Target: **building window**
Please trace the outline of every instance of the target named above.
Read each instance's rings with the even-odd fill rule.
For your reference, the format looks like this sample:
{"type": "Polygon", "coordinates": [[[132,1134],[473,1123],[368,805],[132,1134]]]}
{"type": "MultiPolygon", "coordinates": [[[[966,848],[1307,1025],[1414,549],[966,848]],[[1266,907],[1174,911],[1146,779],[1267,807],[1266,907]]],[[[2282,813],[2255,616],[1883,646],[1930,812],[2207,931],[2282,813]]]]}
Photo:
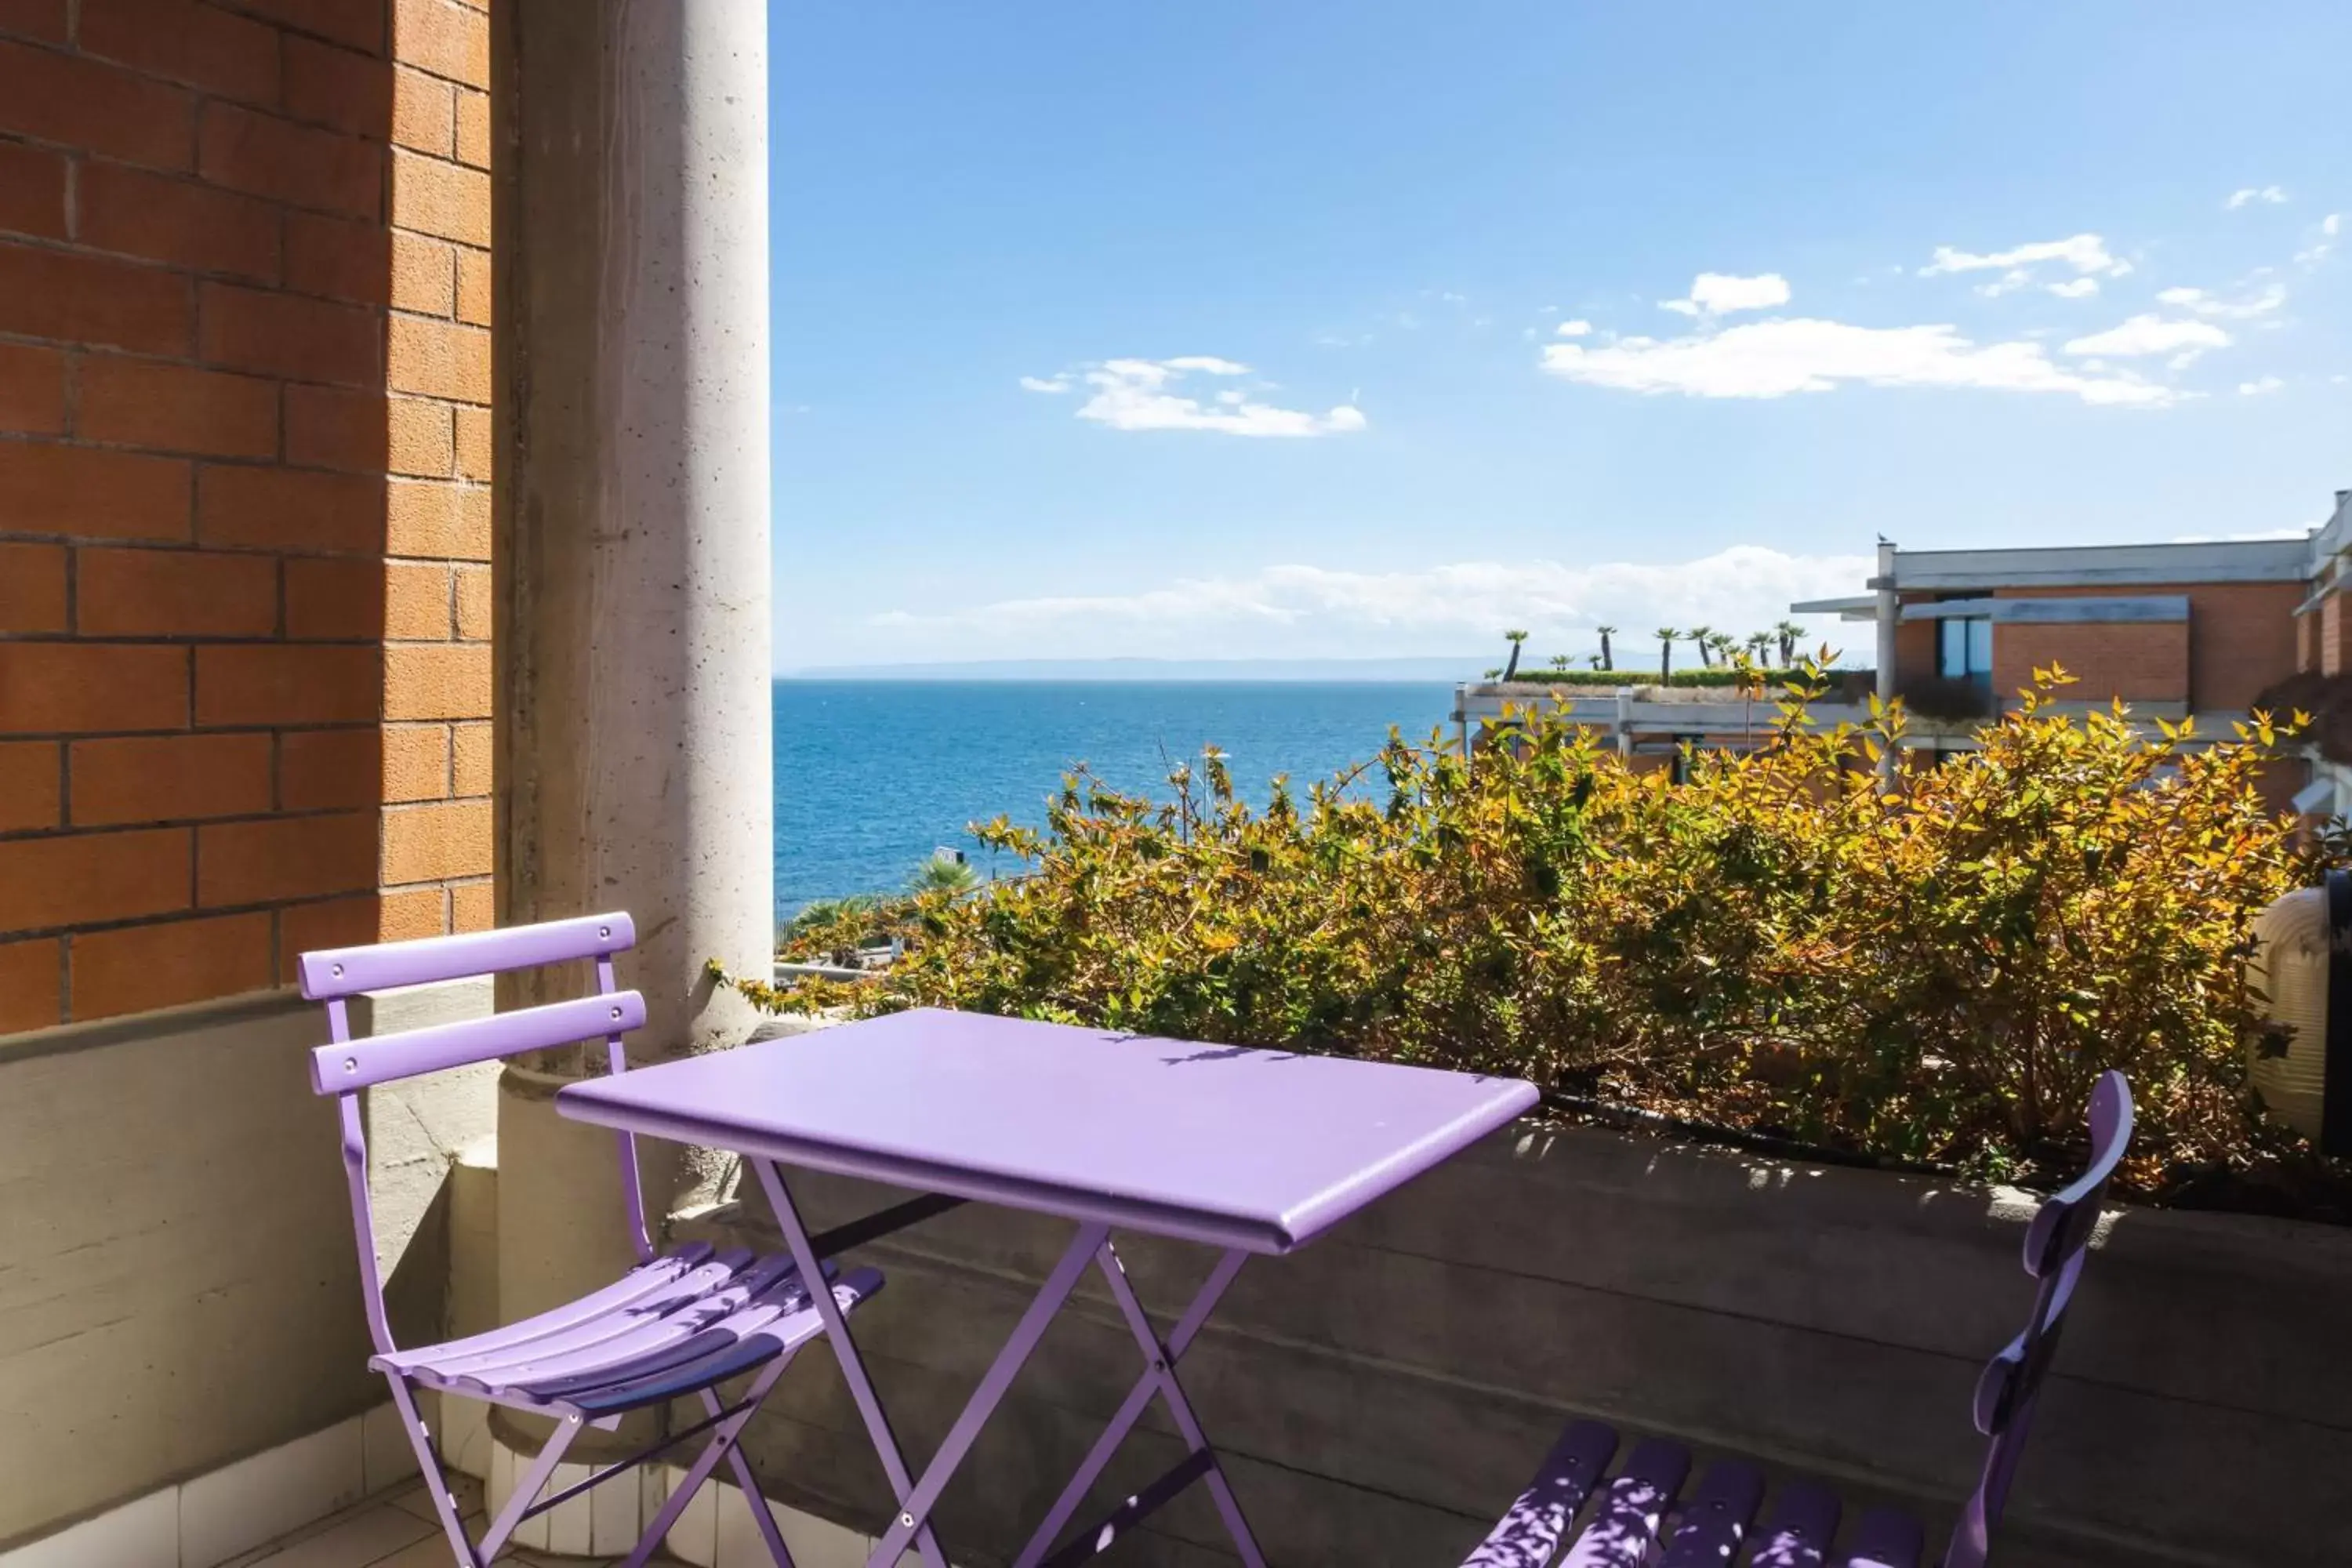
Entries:
{"type": "Polygon", "coordinates": [[[1989,617],[1945,616],[1938,621],[1938,675],[1946,679],[1969,681],[1990,689],[1992,679],[1992,623],[1989,617]]]}

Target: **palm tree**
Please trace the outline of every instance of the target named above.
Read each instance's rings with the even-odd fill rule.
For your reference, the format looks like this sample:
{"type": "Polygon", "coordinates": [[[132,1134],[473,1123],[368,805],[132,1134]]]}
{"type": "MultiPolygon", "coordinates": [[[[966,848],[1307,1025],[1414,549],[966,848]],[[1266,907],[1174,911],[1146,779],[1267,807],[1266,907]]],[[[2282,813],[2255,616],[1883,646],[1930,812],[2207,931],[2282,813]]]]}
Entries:
{"type": "Polygon", "coordinates": [[[935,854],[921,863],[910,879],[909,889],[913,893],[945,892],[951,895],[963,893],[980,886],[979,873],[959,855],[951,858],[946,854],[935,854]]]}
{"type": "Polygon", "coordinates": [[[1744,645],[1752,662],[1760,666],[1765,663],[1767,653],[1771,642],[1770,633],[1756,632],[1748,635],[1744,640],[1744,645]]]}
{"type": "Polygon", "coordinates": [[[1509,630],[1505,634],[1511,646],[1507,661],[1501,679],[1507,682],[1516,676],[1524,645],[1529,635],[1526,630],[1509,630]]]}
{"type": "Polygon", "coordinates": [[[1724,633],[1713,633],[1706,638],[1706,645],[1728,667],[1731,654],[1738,645],[1732,637],[1724,633]]]}
{"type": "Polygon", "coordinates": [[[1691,642],[1701,658],[1703,666],[1711,668],[1713,663],[1711,652],[1711,638],[1716,635],[1712,627],[1701,624],[1685,634],[1685,640],[1691,642]]]}
{"type": "Polygon", "coordinates": [[[1675,627],[1661,626],[1655,633],[1661,643],[1660,684],[1669,684],[1671,679],[1671,658],[1673,645],[1685,635],[1675,627]]]}
{"type": "Polygon", "coordinates": [[[1790,620],[1783,619],[1772,630],[1778,640],[1780,664],[1784,668],[1794,666],[1797,642],[1804,634],[1804,626],[1790,620]]]}
{"type": "Polygon", "coordinates": [[[1613,669],[1613,658],[1611,638],[1620,629],[1614,626],[1603,625],[1596,627],[1601,642],[1601,647],[1596,668],[1605,670],[1613,669]]]}
{"type": "Polygon", "coordinates": [[[1570,657],[1565,654],[1557,654],[1550,658],[1549,665],[1553,669],[1564,672],[1571,668],[1570,657]]]}

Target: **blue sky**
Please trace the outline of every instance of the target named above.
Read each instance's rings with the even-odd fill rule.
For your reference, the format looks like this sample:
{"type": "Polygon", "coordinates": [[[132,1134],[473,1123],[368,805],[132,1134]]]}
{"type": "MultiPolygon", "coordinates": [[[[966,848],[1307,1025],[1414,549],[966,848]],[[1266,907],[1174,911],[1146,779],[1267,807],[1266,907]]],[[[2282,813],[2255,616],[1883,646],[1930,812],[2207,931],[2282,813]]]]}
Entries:
{"type": "Polygon", "coordinates": [[[1190,4],[871,2],[772,11],[778,667],[899,659],[1452,655],[1527,626],[1540,653],[1585,649],[1594,623],[1768,625],[1790,596],[1857,591],[1874,534],[1916,547],[2115,542],[2268,532],[2315,523],[2352,477],[2352,5],[2314,4],[1578,5],[1541,0],[1196,0],[1190,4]]]}

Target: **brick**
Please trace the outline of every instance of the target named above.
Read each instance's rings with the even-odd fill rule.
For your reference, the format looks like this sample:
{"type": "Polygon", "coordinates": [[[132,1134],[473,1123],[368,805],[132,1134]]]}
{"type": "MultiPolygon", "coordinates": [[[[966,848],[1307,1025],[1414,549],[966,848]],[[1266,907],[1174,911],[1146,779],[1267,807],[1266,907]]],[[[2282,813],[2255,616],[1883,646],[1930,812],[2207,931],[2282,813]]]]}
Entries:
{"type": "Polygon", "coordinates": [[[0,931],[16,931],[110,921],[174,912],[189,907],[190,831],[184,827],[75,835],[0,841],[0,931]]]}
{"type": "Polygon", "coordinates": [[[491,166],[489,97],[487,93],[460,89],[457,96],[456,155],[461,162],[486,169],[491,166]]]}
{"type": "Polygon", "coordinates": [[[374,812],[352,813],[207,825],[196,830],[196,888],[198,907],[214,908],[319,896],[371,888],[375,884],[378,834],[374,812]]]}
{"type": "Polygon", "coordinates": [[[188,280],[173,274],[109,258],[0,243],[0,332],[164,355],[184,355],[191,340],[191,300],[188,280]]]}
{"type": "Polygon", "coordinates": [[[268,637],[276,632],[278,622],[278,563],[266,556],[191,551],[86,547],[79,552],[76,566],[76,630],[84,637],[268,637]]]}
{"type": "Polygon", "coordinates": [[[492,577],[488,567],[461,567],[457,570],[456,589],[457,615],[457,634],[461,639],[485,641],[491,637],[493,620],[492,577]]]}
{"type": "Polygon", "coordinates": [[[78,1022],[215,999],[269,988],[273,983],[272,921],[268,912],[254,912],[76,935],[70,942],[70,1016],[78,1022]]]}
{"type": "Polygon", "coordinates": [[[58,43],[67,42],[68,36],[68,0],[0,0],[0,33],[58,43]]]}
{"type": "Polygon", "coordinates": [[[487,723],[470,723],[453,726],[451,793],[461,797],[490,795],[493,778],[492,756],[493,726],[487,723]]]}
{"type": "Polygon", "coordinates": [[[487,252],[461,249],[458,253],[457,302],[458,319],[468,323],[486,326],[492,321],[492,274],[490,256],[487,252]]]}
{"type": "Polygon", "coordinates": [[[447,479],[455,469],[455,437],[450,406],[440,402],[394,397],[387,408],[387,468],[394,473],[428,478],[447,479]]]}
{"type": "Polygon", "coordinates": [[[487,331],[394,313],[389,320],[386,383],[395,391],[485,405],[490,398],[490,342],[487,331]]]}
{"type": "Polygon", "coordinates": [[[392,124],[393,88],[388,67],[380,58],[289,35],[284,41],[285,73],[284,103],[288,116],[362,137],[382,139],[392,124]]]}
{"type": "Polygon", "coordinates": [[[484,645],[395,644],[383,649],[383,715],[386,720],[485,719],[491,713],[492,671],[489,647],[484,645]]]}
{"type": "Polygon", "coordinates": [[[278,448],[278,384],[270,381],[176,365],[103,356],[88,356],[80,363],[76,434],[83,439],[219,457],[275,458],[278,448]]]}
{"type": "MultiPolygon", "coordinates": [[[[379,393],[292,384],[284,388],[285,454],[289,464],[379,475],[386,469],[387,417],[385,398],[379,393]]],[[[381,487],[370,486],[370,498],[381,510],[381,487]]]]}
{"type": "Polygon", "coordinates": [[[183,647],[65,643],[0,643],[0,733],[77,733],[178,730],[187,725],[188,654],[183,647]]]}
{"type": "Polygon", "coordinates": [[[278,95],[279,39],[274,29],[194,0],[80,0],[77,41],[83,53],[109,58],[150,75],[185,82],[212,93],[267,106],[276,102],[278,95]]]}
{"type": "Polygon", "coordinates": [[[379,223],[290,211],[285,215],[285,284],[291,290],[368,305],[383,305],[390,298],[389,236],[379,223]]]}
{"type": "Polygon", "coordinates": [[[388,726],[384,727],[379,799],[387,804],[441,800],[450,794],[447,727],[436,724],[388,726]]]}
{"type": "Polygon", "coordinates": [[[86,537],[177,541],[189,534],[190,465],[184,460],[31,442],[0,442],[0,525],[13,531],[86,537]]]}
{"type": "Polygon", "coordinates": [[[400,61],[478,89],[488,88],[489,53],[488,20],[480,12],[443,0],[395,0],[393,30],[394,57],[400,61]]]}
{"type": "Polygon", "coordinates": [[[389,638],[414,640],[448,640],[452,631],[450,567],[436,563],[394,562],[385,564],[383,579],[384,634],[389,638]]]}
{"type": "Polygon", "coordinates": [[[491,237],[490,186],[485,172],[395,149],[392,155],[392,222],[396,226],[475,246],[488,246],[491,237]]]}
{"type": "Polygon", "coordinates": [[[0,833],[43,830],[57,827],[62,820],[61,747],[54,742],[0,742],[0,833]]]}
{"type": "Polygon", "coordinates": [[[283,810],[302,811],[374,805],[382,800],[383,761],[383,731],[374,725],[355,728],[284,731],[278,745],[278,797],[283,810]]]}
{"type": "Polygon", "coordinates": [[[54,350],[0,342],[0,431],[42,435],[61,434],[66,427],[65,355],[54,350]]]}
{"type": "Polygon", "coordinates": [[[200,354],[207,363],[301,380],[355,385],[377,384],[382,327],[377,313],[364,308],[269,291],[209,282],[199,285],[200,354]]]}
{"type": "Polygon", "coordinates": [[[187,169],[194,153],[192,95],[182,89],[89,58],[0,41],[0,130],[154,167],[187,169]]]}
{"type": "MultiPolygon", "coordinates": [[[[62,973],[63,940],[55,939],[0,943],[0,1035],[51,1026],[62,1021],[60,979],[62,973]]],[[[0,0],[0,19],[5,19],[9,0],[0,0]]]]}
{"type": "Polygon", "coordinates": [[[385,0],[220,0],[230,8],[364,51],[382,55],[387,43],[385,0]]]}
{"type": "Polygon", "coordinates": [[[76,827],[139,825],[266,813],[271,809],[274,791],[271,737],[260,733],[101,739],[73,742],[70,748],[71,819],[76,827]]]}
{"type": "Polygon", "coordinates": [[[84,162],[77,186],[78,239],[86,246],[191,268],[274,283],[279,276],[278,209],[266,202],[184,180],[170,178],[116,164],[84,162]]]}
{"type": "Polygon", "coordinates": [[[66,556],[63,547],[42,544],[0,542],[0,634],[60,633],[68,630],[66,556]]]}
{"type": "Polygon", "coordinates": [[[487,407],[461,406],[455,409],[456,471],[461,479],[483,482],[491,481],[494,472],[491,411],[487,407]]]}
{"type": "Polygon", "coordinates": [[[491,548],[490,491],[488,488],[395,480],[385,486],[386,553],[400,556],[488,561],[491,548]]]}
{"type": "Polygon", "coordinates": [[[446,318],[452,314],[456,305],[456,247],[443,241],[395,229],[391,234],[391,303],[400,310],[446,318]]]}
{"type": "Polygon", "coordinates": [[[456,884],[449,888],[451,931],[460,933],[492,930],[496,923],[495,882],[488,879],[478,881],[456,884]]]}
{"type": "Polygon", "coordinates": [[[67,159],[57,153],[15,142],[0,142],[0,230],[50,238],[66,237],[67,159]]]}
{"type": "Polygon", "coordinates": [[[385,811],[383,820],[383,884],[388,887],[462,877],[488,875],[492,868],[492,825],[490,803],[485,800],[420,805],[385,811]]]}
{"type": "Polygon", "coordinates": [[[296,961],[306,952],[444,934],[446,931],[443,891],[437,888],[404,889],[394,893],[373,893],[289,906],[280,913],[280,982],[290,983],[296,978],[296,961]]]}
{"type": "Polygon", "coordinates": [[[289,469],[206,465],[198,477],[196,509],[196,535],[205,544],[253,546],[331,552],[371,552],[382,549],[385,504],[383,481],[365,476],[310,472],[289,469]]]}
{"type": "Polygon", "coordinates": [[[401,67],[395,69],[392,85],[391,139],[396,145],[446,159],[455,153],[457,89],[448,81],[401,67]]]}
{"type": "Polygon", "coordinates": [[[204,178],[234,190],[285,201],[296,205],[373,219],[383,216],[383,148],[377,143],[215,101],[205,104],[199,127],[197,166],[204,178]]]}
{"type": "Polygon", "coordinates": [[[191,465],[185,460],[31,442],[0,442],[0,518],[11,531],[104,538],[175,541],[188,538],[191,525],[191,465]]]}
{"type": "Polygon", "coordinates": [[[199,646],[195,651],[195,722],[206,727],[353,722],[375,720],[381,706],[381,655],[376,647],[316,644],[199,646]]]}
{"type": "Polygon", "coordinates": [[[385,612],[384,567],[373,557],[291,558],[285,564],[286,636],[293,639],[334,641],[375,639],[382,636],[385,612]]]}

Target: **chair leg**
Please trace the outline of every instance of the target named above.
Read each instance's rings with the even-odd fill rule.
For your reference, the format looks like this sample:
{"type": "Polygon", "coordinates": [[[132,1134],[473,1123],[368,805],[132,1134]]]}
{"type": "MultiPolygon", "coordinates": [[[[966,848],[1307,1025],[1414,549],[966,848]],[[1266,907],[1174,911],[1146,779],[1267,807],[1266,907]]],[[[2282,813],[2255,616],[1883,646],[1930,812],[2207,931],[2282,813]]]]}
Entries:
{"type": "MultiPolygon", "coordinates": [[[[794,1568],[794,1564],[753,1470],[739,1442],[729,1446],[725,1458],[736,1479],[776,1568],[794,1568]]],[[[705,1389],[700,1395],[707,1415],[716,1417],[723,1407],[715,1391],[705,1389]]]]}
{"type": "MultiPolygon", "coordinates": [[[[737,1415],[719,1424],[631,1552],[616,1568],[641,1568],[653,1556],[688,1504],[722,1460],[736,1455],[740,1433],[794,1357],[784,1354],[763,1369],[750,1387],[737,1415]]],[[[761,1533],[779,1568],[793,1568],[793,1563],[746,1463],[737,1473],[747,1489],[747,1502],[753,1510],[755,1521],[765,1522],[761,1533]]]]}
{"type": "Polygon", "coordinates": [[[486,1559],[477,1552],[466,1531],[439,1456],[434,1451],[431,1437],[420,1415],[406,1381],[396,1373],[385,1372],[392,1396],[419,1464],[420,1470],[433,1495],[436,1512],[455,1552],[457,1568],[485,1568],[486,1559]]]}

